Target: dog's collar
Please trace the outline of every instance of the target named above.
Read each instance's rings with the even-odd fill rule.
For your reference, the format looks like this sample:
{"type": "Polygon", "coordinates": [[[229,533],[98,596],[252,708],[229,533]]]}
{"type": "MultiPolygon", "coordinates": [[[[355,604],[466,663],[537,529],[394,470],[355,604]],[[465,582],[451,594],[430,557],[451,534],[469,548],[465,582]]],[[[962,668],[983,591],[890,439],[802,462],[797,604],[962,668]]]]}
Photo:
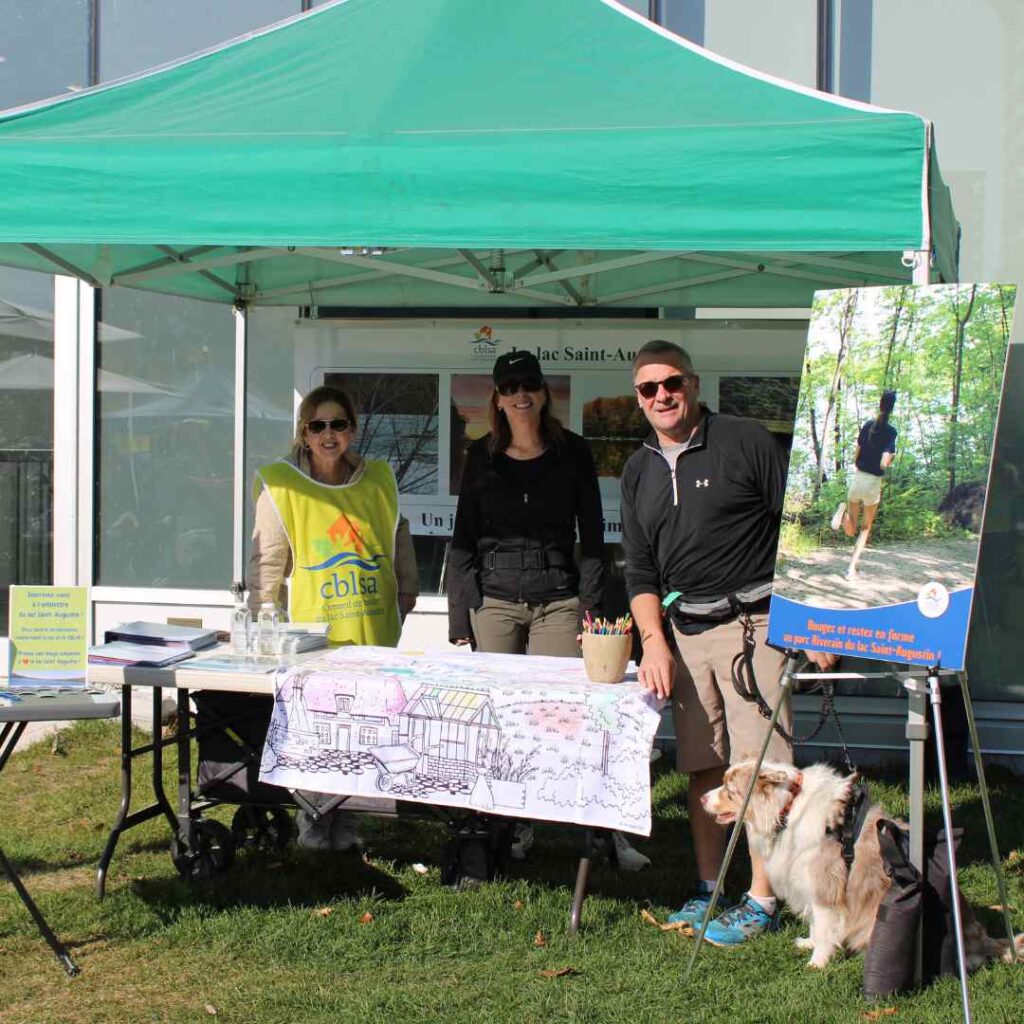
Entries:
{"type": "Polygon", "coordinates": [[[778,823],[777,830],[781,831],[787,826],[789,813],[796,798],[801,792],[803,779],[802,772],[798,772],[795,777],[790,782],[788,799],[785,805],[778,815],[778,823]]]}

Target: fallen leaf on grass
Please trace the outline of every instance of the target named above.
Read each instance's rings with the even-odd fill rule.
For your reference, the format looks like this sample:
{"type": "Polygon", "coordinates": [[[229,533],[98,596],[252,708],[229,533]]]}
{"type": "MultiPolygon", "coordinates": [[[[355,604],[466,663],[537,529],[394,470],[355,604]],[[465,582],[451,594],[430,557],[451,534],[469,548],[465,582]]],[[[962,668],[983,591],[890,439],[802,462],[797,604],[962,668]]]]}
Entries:
{"type": "Polygon", "coordinates": [[[1015,907],[1008,905],[1005,906],[1000,904],[989,905],[988,909],[999,912],[1006,910],[1011,912],[1015,912],[1015,907]]]}
{"type": "Polygon", "coordinates": [[[553,969],[541,970],[539,973],[541,977],[549,978],[553,978],[578,975],[582,972],[571,966],[567,966],[557,969],[553,969]]]}
{"type": "Polygon", "coordinates": [[[694,936],[695,930],[691,925],[686,922],[675,922],[673,923],[667,923],[659,925],[661,931],[666,932],[674,932],[686,936],[694,936]]]}
{"type": "Polygon", "coordinates": [[[374,918],[373,914],[368,911],[361,915],[358,920],[360,924],[368,924],[373,922],[374,918]]]}
{"type": "Polygon", "coordinates": [[[534,947],[542,947],[546,946],[547,942],[546,938],[542,931],[538,930],[535,935],[534,942],[534,947]]]}
{"type": "Polygon", "coordinates": [[[889,1007],[862,1013],[862,1018],[866,1020],[878,1020],[885,1016],[891,1016],[897,1013],[897,1007],[889,1007]]]}
{"type": "Polygon", "coordinates": [[[315,913],[320,916],[325,917],[329,916],[333,913],[333,908],[328,906],[329,907],[323,907],[316,910],[315,913]]]}
{"type": "Polygon", "coordinates": [[[684,922],[668,923],[662,923],[651,913],[645,909],[640,909],[640,917],[643,922],[658,928],[662,931],[671,932],[678,932],[685,935],[693,935],[693,928],[688,924],[684,922]]]}
{"type": "Polygon", "coordinates": [[[524,905],[522,901],[517,899],[513,905],[513,910],[521,910],[524,905]]]}
{"type": "Polygon", "coordinates": [[[205,1004],[204,1007],[205,1012],[210,1015],[213,1016],[217,1015],[218,1011],[212,1004],[205,1004]]]}
{"type": "Polygon", "coordinates": [[[1007,868],[1011,870],[1018,871],[1024,869],[1024,854],[1019,850],[1012,850],[1007,858],[1007,868]]]}

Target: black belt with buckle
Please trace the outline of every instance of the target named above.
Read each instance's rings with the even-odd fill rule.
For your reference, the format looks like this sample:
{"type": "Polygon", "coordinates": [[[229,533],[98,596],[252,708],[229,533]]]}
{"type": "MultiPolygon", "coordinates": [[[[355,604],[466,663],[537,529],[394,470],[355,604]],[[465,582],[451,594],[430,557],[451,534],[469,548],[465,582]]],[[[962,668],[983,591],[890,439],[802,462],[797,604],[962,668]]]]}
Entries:
{"type": "Polygon", "coordinates": [[[503,569],[543,569],[555,567],[564,567],[570,564],[566,556],[561,552],[538,549],[529,549],[524,551],[507,552],[493,551],[484,553],[481,558],[482,568],[486,570],[503,569]]]}

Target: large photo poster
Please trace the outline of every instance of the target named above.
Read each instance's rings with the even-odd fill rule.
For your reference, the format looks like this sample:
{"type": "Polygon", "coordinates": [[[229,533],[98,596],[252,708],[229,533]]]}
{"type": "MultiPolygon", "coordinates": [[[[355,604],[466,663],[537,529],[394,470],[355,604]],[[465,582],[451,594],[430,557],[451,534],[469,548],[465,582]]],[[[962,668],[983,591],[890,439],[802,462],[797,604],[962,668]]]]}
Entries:
{"type": "Polygon", "coordinates": [[[823,650],[885,661],[962,669],[973,595],[982,522],[1015,296],[1013,286],[980,284],[849,289],[815,294],[797,410],[769,626],[769,642],[788,648],[823,650]]]}

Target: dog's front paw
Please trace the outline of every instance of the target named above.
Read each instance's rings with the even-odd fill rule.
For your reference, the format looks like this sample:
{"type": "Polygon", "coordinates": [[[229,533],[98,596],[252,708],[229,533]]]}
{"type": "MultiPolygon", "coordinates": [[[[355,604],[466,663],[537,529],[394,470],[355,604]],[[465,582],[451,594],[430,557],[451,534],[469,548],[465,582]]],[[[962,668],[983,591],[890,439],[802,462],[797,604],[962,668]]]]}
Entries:
{"type": "Polygon", "coordinates": [[[820,970],[824,969],[828,964],[831,958],[831,953],[827,951],[815,951],[808,962],[808,966],[813,969],[820,970]]]}
{"type": "Polygon", "coordinates": [[[800,936],[795,941],[795,945],[797,949],[804,950],[809,950],[813,949],[813,942],[809,936],[800,936]]]}

